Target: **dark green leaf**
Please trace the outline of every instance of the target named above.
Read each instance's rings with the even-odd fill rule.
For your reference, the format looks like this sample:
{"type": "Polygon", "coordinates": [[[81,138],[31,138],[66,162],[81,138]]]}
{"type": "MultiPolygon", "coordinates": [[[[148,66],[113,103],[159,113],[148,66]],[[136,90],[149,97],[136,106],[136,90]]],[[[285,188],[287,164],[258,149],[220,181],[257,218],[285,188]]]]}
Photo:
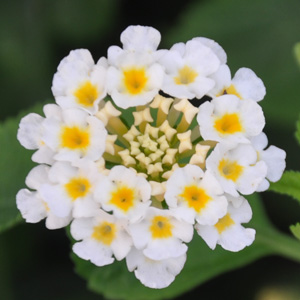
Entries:
{"type": "Polygon", "coordinates": [[[299,240],[300,240],[300,223],[295,224],[297,225],[291,225],[290,228],[291,231],[295,237],[299,240]]]}
{"type": "Polygon", "coordinates": [[[294,48],[294,52],[296,60],[300,68],[300,42],[299,42],[295,44],[294,48]]]}
{"type": "Polygon", "coordinates": [[[290,196],[299,201],[300,203],[300,172],[292,171],[286,171],[278,182],[270,184],[270,190],[277,192],[281,194],[285,194],[290,196]]]}

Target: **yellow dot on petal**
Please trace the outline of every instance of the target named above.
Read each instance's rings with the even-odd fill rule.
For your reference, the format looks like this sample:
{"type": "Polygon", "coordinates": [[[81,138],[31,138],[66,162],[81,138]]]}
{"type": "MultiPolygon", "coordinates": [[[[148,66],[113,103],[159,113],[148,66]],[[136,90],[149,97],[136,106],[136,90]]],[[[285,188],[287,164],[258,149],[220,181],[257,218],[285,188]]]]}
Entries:
{"type": "Polygon", "coordinates": [[[195,185],[190,185],[192,186],[186,186],[184,189],[183,193],[178,196],[180,196],[186,201],[189,207],[193,208],[196,212],[200,212],[206,205],[211,199],[206,193],[205,190],[195,185]]]}
{"type": "Polygon", "coordinates": [[[236,96],[241,99],[242,99],[241,95],[238,93],[234,85],[230,85],[228,88],[224,89],[223,94],[231,94],[236,96]]]}
{"type": "Polygon", "coordinates": [[[222,134],[233,134],[238,132],[242,132],[243,130],[242,124],[241,124],[239,116],[237,113],[234,113],[230,114],[225,114],[221,117],[216,119],[215,121],[214,128],[219,132],[222,134]]]}
{"type": "Polygon", "coordinates": [[[235,181],[233,182],[237,181],[242,174],[244,169],[244,167],[240,165],[235,161],[231,161],[226,159],[222,159],[219,164],[218,168],[221,175],[227,179],[230,180],[235,181]]]}
{"type": "Polygon", "coordinates": [[[151,234],[152,232],[152,238],[157,238],[161,239],[164,238],[168,238],[172,236],[172,232],[173,226],[170,221],[168,217],[162,216],[155,216],[152,220],[150,228],[151,234]]]}
{"type": "Polygon", "coordinates": [[[143,92],[148,81],[146,74],[145,68],[132,68],[123,71],[123,81],[126,88],[129,93],[135,95],[139,94],[143,92]]]}
{"type": "Polygon", "coordinates": [[[188,66],[185,66],[178,71],[178,76],[174,78],[175,83],[179,85],[187,85],[194,82],[196,78],[198,75],[198,73],[188,66]]]}
{"type": "Polygon", "coordinates": [[[92,107],[99,95],[97,87],[94,85],[89,81],[88,81],[83,84],[74,92],[74,96],[75,96],[78,103],[84,106],[88,107],[92,107]]]}
{"type": "Polygon", "coordinates": [[[103,222],[99,225],[94,227],[94,230],[92,234],[92,237],[98,241],[108,246],[112,243],[116,236],[116,228],[115,224],[111,223],[104,221],[106,222],[103,222]]]}
{"type": "Polygon", "coordinates": [[[126,212],[133,206],[134,206],[135,193],[134,189],[126,187],[127,186],[121,186],[111,193],[111,198],[109,203],[110,203],[116,206],[120,209],[126,212]]]}
{"type": "Polygon", "coordinates": [[[72,127],[64,127],[62,128],[61,137],[61,146],[64,147],[68,148],[73,150],[78,149],[84,150],[85,149],[89,146],[90,142],[90,137],[89,130],[87,129],[83,129],[76,126],[72,127]]]}
{"type": "Polygon", "coordinates": [[[75,201],[77,198],[86,196],[90,190],[91,186],[91,185],[88,179],[80,177],[77,177],[73,178],[66,184],[64,186],[67,192],[67,193],[72,200],[73,201],[75,201]]]}
{"type": "Polygon", "coordinates": [[[218,231],[220,235],[225,229],[226,229],[232,225],[236,224],[235,223],[232,218],[231,218],[229,214],[227,214],[222,218],[214,225],[218,231]]]}

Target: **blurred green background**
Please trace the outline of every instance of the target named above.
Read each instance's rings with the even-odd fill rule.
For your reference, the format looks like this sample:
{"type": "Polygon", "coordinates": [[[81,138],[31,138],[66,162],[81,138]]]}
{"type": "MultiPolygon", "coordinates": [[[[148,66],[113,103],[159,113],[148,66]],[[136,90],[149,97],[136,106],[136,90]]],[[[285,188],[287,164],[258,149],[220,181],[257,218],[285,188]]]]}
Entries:
{"type": "MultiPolygon", "coordinates": [[[[161,48],[168,48],[175,42],[184,42],[193,37],[204,36],[216,40],[226,50],[228,57],[228,64],[234,74],[239,67],[250,67],[264,82],[267,89],[267,96],[261,104],[264,110],[267,124],[265,128],[270,143],[287,150],[287,169],[300,170],[300,148],[294,139],[295,123],[300,113],[300,69],[293,55],[293,45],[300,40],[300,0],[229,0],[143,1],[131,0],[12,0],[0,2],[0,82],[1,100],[0,118],[2,123],[15,117],[24,109],[29,109],[34,104],[54,101],[51,94],[51,84],[52,78],[61,59],[73,49],[86,48],[90,50],[95,60],[105,56],[110,45],[120,45],[119,38],[120,34],[127,26],[136,24],[152,26],[158,29],[162,35],[161,48]]],[[[70,245],[64,230],[50,231],[41,224],[21,224],[0,234],[0,299],[58,300],[93,299],[102,298],[87,290],[85,282],[73,272],[73,265],[69,258],[70,245]]],[[[209,299],[300,300],[300,265],[284,258],[274,256],[261,259],[250,265],[222,275],[177,298],[209,299]]],[[[262,196],[268,216],[278,229],[287,233],[289,225],[300,221],[300,209],[298,203],[287,197],[265,192],[262,196]]],[[[24,174],[20,174],[17,185],[11,192],[11,202],[15,201],[13,196],[18,189],[24,187],[24,174]]],[[[10,144],[2,143],[0,147],[0,153],[9,150],[10,144]]],[[[0,181],[0,189],[5,190],[7,186],[2,186],[0,181]]],[[[30,169],[24,171],[25,175],[30,169]]]]}

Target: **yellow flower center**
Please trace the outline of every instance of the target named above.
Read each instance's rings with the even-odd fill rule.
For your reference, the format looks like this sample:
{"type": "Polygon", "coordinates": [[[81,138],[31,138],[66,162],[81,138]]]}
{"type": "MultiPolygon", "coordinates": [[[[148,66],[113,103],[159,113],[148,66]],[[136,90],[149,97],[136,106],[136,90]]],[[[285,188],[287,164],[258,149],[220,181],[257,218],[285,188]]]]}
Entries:
{"type": "Polygon", "coordinates": [[[78,103],[84,106],[88,107],[92,107],[99,94],[96,86],[94,85],[89,81],[88,81],[83,84],[74,92],[74,96],[75,96],[78,103]]]}
{"type": "Polygon", "coordinates": [[[182,85],[187,85],[194,82],[196,78],[198,75],[198,73],[188,66],[185,66],[181,68],[178,73],[178,76],[174,78],[175,83],[179,85],[184,84],[182,85]]]}
{"type": "Polygon", "coordinates": [[[191,207],[196,211],[199,213],[206,205],[211,199],[206,193],[204,189],[200,188],[195,185],[190,185],[192,186],[187,186],[185,187],[183,192],[180,196],[187,202],[189,207],[191,207]]]}
{"type": "Polygon", "coordinates": [[[84,150],[85,149],[89,146],[90,142],[90,137],[89,130],[87,129],[83,129],[76,126],[72,127],[63,127],[61,135],[62,147],[65,147],[73,150],[78,149],[84,150]]]}
{"type": "Polygon", "coordinates": [[[155,216],[152,220],[151,227],[150,225],[150,230],[152,234],[152,238],[157,238],[161,239],[164,238],[168,238],[172,236],[172,230],[173,226],[170,222],[168,217],[160,216],[155,216]]]}
{"type": "Polygon", "coordinates": [[[97,240],[108,246],[112,243],[116,235],[116,228],[115,224],[104,221],[99,225],[95,227],[93,232],[92,237],[97,240]]]}
{"type": "Polygon", "coordinates": [[[77,198],[86,196],[89,191],[91,187],[91,185],[88,179],[80,177],[76,177],[78,178],[72,178],[66,185],[65,183],[65,188],[72,201],[75,201],[77,198]]]}
{"type": "Polygon", "coordinates": [[[244,168],[244,167],[240,165],[235,161],[231,161],[226,159],[222,159],[219,164],[218,169],[222,176],[229,180],[236,181],[237,181],[240,176],[242,175],[244,168]]]}
{"type": "Polygon", "coordinates": [[[116,206],[120,209],[126,212],[134,205],[135,194],[134,189],[126,187],[127,186],[120,186],[122,187],[118,187],[115,191],[111,193],[111,196],[110,203],[116,206]]]}
{"type": "Polygon", "coordinates": [[[144,68],[131,68],[133,69],[124,70],[123,73],[123,81],[126,88],[129,93],[135,95],[142,93],[147,83],[148,79],[146,75],[146,72],[144,68]]]}
{"type": "Polygon", "coordinates": [[[239,115],[237,113],[234,113],[230,114],[226,114],[224,115],[220,118],[216,119],[214,126],[215,129],[222,134],[233,134],[237,132],[241,132],[243,129],[243,128],[240,121],[239,115]]]}
{"type": "Polygon", "coordinates": [[[225,216],[219,220],[217,224],[214,225],[218,231],[220,235],[225,229],[226,229],[232,225],[236,224],[235,223],[228,213],[225,216]]]}
{"type": "Polygon", "coordinates": [[[231,84],[228,88],[225,88],[222,94],[231,94],[236,96],[241,99],[242,99],[241,95],[238,93],[234,85],[231,84]]]}

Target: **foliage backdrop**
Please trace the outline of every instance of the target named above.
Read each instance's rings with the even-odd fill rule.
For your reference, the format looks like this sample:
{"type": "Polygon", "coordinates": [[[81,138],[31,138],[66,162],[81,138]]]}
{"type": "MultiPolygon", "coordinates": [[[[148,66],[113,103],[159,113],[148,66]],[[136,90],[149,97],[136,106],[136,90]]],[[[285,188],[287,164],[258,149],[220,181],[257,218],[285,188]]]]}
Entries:
{"type": "MultiPolygon", "coordinates": [[[[73,272],[74,267],[69,257],[69,242],[64,231],[47,231],[43,224],[23,224],[15,206],[15,194],[24,184],[25,177],[32,166],[29,151],[24,151],[15,139],[18,123],[21,117],[32,110],[39,111],[42,103],[53,101],[50,90],[52,77],[60,60],[75,48],[88,48],[96,60],[105,54],[111,44],[119,44],[119,35],[128,25],[135,24],[155,26],[162,34],[161,47],[170,47],[173,43],[187,40],[196,36],[204,36],[214,39],[223,46],[228,55],[228,62],[233,74],[239,67],[250,67],[264,81],[268,94],[262,103],[267,123],[265,130],[269,137],[269,142],[287,151],[287,169],[300,170],[299,148],[294,137],[295,124],[300,112],[300,71],[294,59],[292,50],[295,43],[300,41],[300,2],[296,0],[236,0],[172,1],[100,0],[23,0],[0,1],[0,64],[1,82],[0,137],[1,141],[0,152],[0,232],[0,287],[2,299],[64,299],[98,299],[102,298],[86,290],[86,283],[73,272]],[[13,227],[17,221],[21,224],[13,227]]],[[[242,268],[219,276],[200,286],[188,294],[191,298],[216,299],[220,297],[227,299],[261,299],[262,292],[268,287],[278,286],[288,293],[300,295],[299,284],[300,266],[290,260],[272,256],[258,261],[242,268]]],[[[170,294],[167,289],[159,296],[172,297],[189,289],[193,280],[204,281],[220,273],[248,263],[264,254],[277,252],[269,250],[287,242],[284,237],[276,235],[277,245],[261,245],[258,234],[258,240],[252,251],[234,255],[217,256],[220,260],[209,263],[210,255],[206,250],[188,256],[202,255],[205,263],[193,267],[193,260],[187,263],[186,277],[178,277],[178,290],[170,294]]],[[[269,217],[278,229],[287,233],[289,225],[300,220],[300,206],[290,198],[267,192],[262,195],[263,203],[269,217]]],[[[108,295],[113,299],[119,298],[112,286],[124,284],[114,280],[114,274],[108,274],[111,285],[102,287],[90,281],[90,287],[101,290],[109,288],[108,295]]],[[[263,216],[257,215],[257,225],[263,236],[267,231],[271,242],[273,230],[263,216]]],[[[258,214],[262,212],[260,208],[261,199],[254,199],[258,204],[258,214]]],[[[152,292],[147,292],[147,298],[151,299],[152,292]]]]}

